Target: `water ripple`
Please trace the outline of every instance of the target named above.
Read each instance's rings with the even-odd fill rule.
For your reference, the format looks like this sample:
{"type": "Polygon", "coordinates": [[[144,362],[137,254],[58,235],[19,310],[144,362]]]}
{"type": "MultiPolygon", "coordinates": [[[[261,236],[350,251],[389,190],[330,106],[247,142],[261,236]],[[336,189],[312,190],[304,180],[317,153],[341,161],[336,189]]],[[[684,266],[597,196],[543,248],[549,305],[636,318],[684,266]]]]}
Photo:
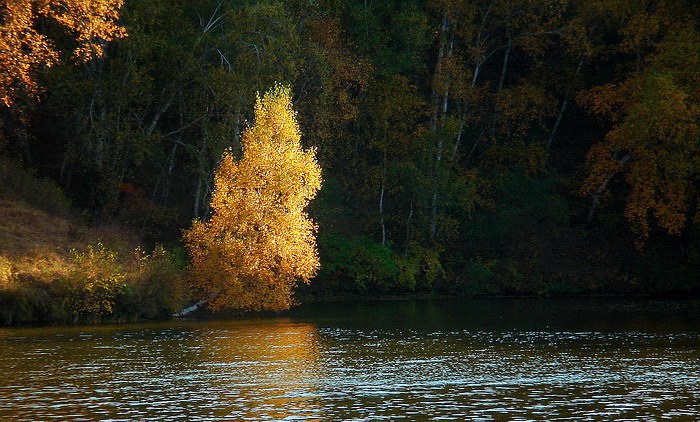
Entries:
{"type": "Polygon", "coordinates": [[[19,421],[45,420],[176,421],[247,420],[313,421],[442,420],[479,421],[586,421],[603,420],[636,421],[656,420],[695,421],[700,419],[700,333],[696,331],[631,330],[625,331],[522,329],[432,329],[406,327],[356,328],[282,319],[153,324],[146,326],[29,329],[0,331],[0,420],[19,421]]]}

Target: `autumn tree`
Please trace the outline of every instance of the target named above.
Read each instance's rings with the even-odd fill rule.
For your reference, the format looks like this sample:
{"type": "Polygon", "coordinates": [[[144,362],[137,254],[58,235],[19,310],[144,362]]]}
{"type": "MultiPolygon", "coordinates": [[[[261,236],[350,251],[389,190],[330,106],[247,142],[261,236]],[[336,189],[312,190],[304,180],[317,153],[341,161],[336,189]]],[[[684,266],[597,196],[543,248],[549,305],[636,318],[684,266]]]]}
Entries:
{"type": "Polygon", "coordinates": [[[583,193],[592,197],[592,203],[588,215],[588,223],[592,221],[596,208],[609,189],[609,185],[617,175],[624,175],[628,193],[625,202],[625,216],[630,223],[638,248],[643,245],[655,226],[675,236],[681,233],[692,215],[697,195],[696,181],[700,174],[700,160],[698,156],[698,137],[700,133],[700,116],[697,69],[700,64],[700,35],[692,25],[680,21],[661,28],[657,23],[669,19],[663,14],[669,12],[662,9],[655,15],[634,16],[645,24],[633,31],[625,27],[623,47],[630,49],[633,57],[630,73],[623,81],[593,88],[582,97],[582,102],[611,126],[604,139],[592,147],[587,156],[589,172],[582,189],[583,193]],[[639,51],[652,48],[652,53],[645,56],[639,51]]]}
{"type": "Polygon", "coordinates": [[[230,149],[224,153],[215,175],[215,185],[211,203],[212,216],[208,221],[195,221],[191,229],[185,233],[185,241],[192,257],[191,269],[194,280],[209,299],[211,309],[270,310],[282,310],[291,307],[293,289],[298,281],[308,282],[319,267],[315,237],[316,228],[304,209],[315,196],[321,185],[321,171],[315,157],[315,149],[302,149],[299,129],[292,106],[290,89],[278,85],[256,101],[254,124],[244,132],[241,140],[243,151],[242,159],[236,162],[230,149]]]}
{"type": "Polygon", "coordinates": [[[45,34],[38,31],[38,20],[47,19],[54,21],[74,36],[77,46],[72,53],[75,59],[82,61],[101,56],[104,51],[104,43],[113,39],[126,36],[125,30],[116,23],[123,0],[11,0],[0,7],[0,63],[2,70],[0,74],[0,101],[9,107],[20,94],[36,95],[39,89],[34,75],[39,69],[53,66],[58,60],[59,54],[53,41],[45,34]]]}

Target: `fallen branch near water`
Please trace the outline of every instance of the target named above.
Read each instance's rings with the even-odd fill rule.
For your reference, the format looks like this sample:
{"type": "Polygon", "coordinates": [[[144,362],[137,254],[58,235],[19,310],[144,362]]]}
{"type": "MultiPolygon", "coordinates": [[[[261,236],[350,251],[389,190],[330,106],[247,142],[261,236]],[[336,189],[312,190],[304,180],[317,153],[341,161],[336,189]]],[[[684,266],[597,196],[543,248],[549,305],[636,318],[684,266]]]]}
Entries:
{"type": "Polygon", "coordinates": [[[210,294],[205,298],[200,300],[194,304],[179,311],[172,314],[172,318],[182,317],[187,315],[199,309],[203,306],[210,300],[218,296],[221,291],[219,290],[210,294]]]}
{"type": "Polygon", "coordinates": [[[201,307],[206,304],[207,300],[203,299],[190,306],[172,314],[172,317],[176,318],[185,316],[197,310],[201,307]]]}

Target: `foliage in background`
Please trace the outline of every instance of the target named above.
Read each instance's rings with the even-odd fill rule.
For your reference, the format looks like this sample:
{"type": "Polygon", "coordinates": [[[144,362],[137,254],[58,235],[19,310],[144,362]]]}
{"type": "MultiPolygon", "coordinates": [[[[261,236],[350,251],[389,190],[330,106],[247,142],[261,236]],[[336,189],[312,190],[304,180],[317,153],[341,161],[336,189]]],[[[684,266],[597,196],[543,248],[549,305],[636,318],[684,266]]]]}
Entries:
{"type": "Polygon", "coordinates": [[[8,201],[20,201],[46,212],[60,216],[68,216],[70,213],[70,201],[67,199],[62,190],[55,182],[49,179],[38,177],[34,171],[24,169],[21,163],[15,160],[0,156],[0,199],[8,201]]]}
{"type": "Polygon", "coordinates": [[[72,53],[73,57],[79,61],[86,61],[92,58],[103,56],[105,42],[127,35],[124,29],[116,23],[123,0],[16,0],[7,2],[0,10],[0,20],[2,24],[0,32],[0,60],[3,64],[3,72],[0,76],[0,102],[10,108],[18,97],[26,95],[33,96],[38,94],[39,90],[36,80],[36,74],[40,69],[53,66],[58,62],[59,53],[55,47],[55,41],[51,40],[45,32],[48,25],[40,25],[41,20],[47,20],[59,25],[74,38],[77,44],[72,53]]]}
{"type": "MultiPolygon", "coordinates": [[[[253,120],[255,95],[277,81],[293,87],[290,94],[307,147],[315,147],[327,181],[308,211],[319,227],[321,271],[313,284],[300,293],[377,295],[396,293],[503,294],[648,293],[698,292],[695,281],[700,260],[698,230],[698,26],[700,10],[692,0],[469,1],[247,0],[129,0],[119,11],[119,23],[130,35],[103,44],[104,54],[79,66],[64,54],[46,71],[36,72],[40,101],[20,119],[0,110],[0,150],[61,185],[73,204],[91,223],[127,226],[150,244],[176,243],[193,218],[205,221],[211,216],[216,168],[224,151],[237,163],[243,155],[242,135],[253,120]]],[[[60,225],[48,215],[0,202],[0,213],[13,216],[14,228],[0,229],[0,240],[31,236],[23,227],[40,225],[55,238],[80,239],[84,248],[87,230],[80,224],[60,225]]],[[[19,198],[53,214],[60,207],[50,185],[30,186],[11,170],[2,176],[19,198]]],[[[42,19],[36,29],[52,38],[57,50],[74,51],[77,41],[50,19],[42,19]]],[[[128,262],[136,244],[104,243],[128,262]]],[[[40,293],[25,295],[22,303],[42,303],[40,293]]],[[[115,310],[134,315],[136,304],[115,310]]],[[[11,266],[27,273],[15,256],[11,266]]],[[[51,265],[36,263],[45,275],[51,265]]]]}

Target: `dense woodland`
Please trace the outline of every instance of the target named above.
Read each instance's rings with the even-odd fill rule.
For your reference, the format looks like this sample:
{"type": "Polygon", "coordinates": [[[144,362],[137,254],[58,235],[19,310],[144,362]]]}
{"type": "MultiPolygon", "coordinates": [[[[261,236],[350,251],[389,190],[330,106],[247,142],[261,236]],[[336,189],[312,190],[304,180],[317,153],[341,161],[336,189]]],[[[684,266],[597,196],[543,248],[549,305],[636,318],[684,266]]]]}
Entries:
{"type": "MultiPolygon", "coordinates": [[[[307,295],[470,294],[678,293],[698,290],[700,262],[700,126],[700,8],[694,0],[311,0],[261,1],[214,0],[125,0],[109,36],[98,33],[83,41],[48,13],[32,21],[35,32],[47,36],[56,52],[51,62],[35,63],[31,75],[35,86],[6,82],[0,124],[0,147],[4,155],[60,185],[76,213],[93,226],[108,220],[129,228],[148,245],[157,245],[186,261],[182,235],[195,219],[208,219],[215,171],[225,150],[236,160],[241,157],[241,136],[252,121],[256,95],[279,83],[290,87],[304,146],[316,148],[324,185],[308,211],[318,225],[319,273],[300,292],[307,295]],[[86,44],[101,51],[88,60],[77,55],[86,44]]],[[[14,55],[5,47],[0,58],[8,64],[14,55]]],[[[7,35],[9,7],[6,2],[3,32],[7,35]]]]}

